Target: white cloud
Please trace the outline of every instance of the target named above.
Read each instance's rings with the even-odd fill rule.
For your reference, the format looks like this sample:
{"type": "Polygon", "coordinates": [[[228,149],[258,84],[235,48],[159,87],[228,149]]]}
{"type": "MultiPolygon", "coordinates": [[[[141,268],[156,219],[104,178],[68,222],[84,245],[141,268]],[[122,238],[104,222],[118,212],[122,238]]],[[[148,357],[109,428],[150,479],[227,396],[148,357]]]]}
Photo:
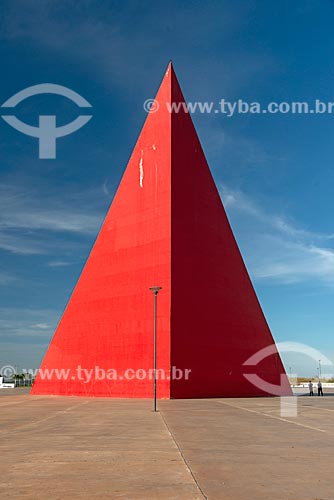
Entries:
{"type": "Polygon", "coordinates": [[[56,246],[58,255],[62,250],[68,250],[75,245],[69,243],[68,238],[93,236],[97,233],[103,220],[103,209],[98,188],[87,191],[80,191],[76,195],[72,192],[71,197],[67,197],[65,193],[55,193],[50,190],[47,195],[40,190],[23,188],[18,185],[0,183],[0,248],[13,253],[25,255],[32,255],[53,253],[56,246]]]}
{"type": "Polygon", "coordinates": [[[0,184],[0,229],[5,230],[19,229],[56,231],[60,232],[71,232],[87,234],[94,234],[101,221],[101,215],[94,213],[89,213],[78,210],[75,200],[59,201],[59,199],[52,197],[42,197],[41,193],[31,192],[25,190],[17,186],[0,184]]]}
{"type": "Polygon", "coordinates": [[[4,286],[14,283],[18,281],[16,276],[13,276],[13,275],[6,272],[2,272],[1,270],[0,275],[0,286],[4,286]]]}
{"type": "Polygon", "coordinates": [[[237,92],[240,86],[251,81],[256,74],[277,72],[277,63],[272,56],[265,51],[258,53],[248,50],[233,49],[233,44],[227,43],[229,36],[233,38],[248,17],[250,8],[245,5],[236,11],[225,9],[224,17],[212,15],[215,7],[209,8],[206,4],[196,3],[179,3],[178,8],[178,15],[175,17],[173,10],[164,12],[164,24],[168,27],[165,33],[161,33],[161,10],[158,3],[152,3],[149,9],[139,9],[136,3],[115,6],[96,1],[69,2],[65,5],[61,2],[46,0],[42,3],[27,2],[23,0],[16,0],[15,4],[8,2],[2,13],[1,36],[8,40],[35,44],[39,51],[46,50],[50,53],[54,52],[82,67],[101,82],[107,83],[109,92],[114,85],[122,89],[136,85],[137,94],[146,90],[150,76],[158,74],[168,63],[171,54],[177,46],[178,59],[184,70],[185,77],[191,85],[195,80],[197,91],[201,88],[206,95],[219,92],[237,92]],[[211,44],[221,52],[221,38],[214,33],[224,33],[226,49],[225,57],[217,57],[214,50],[211,54],[202,50],[197,51],[196,60],[197,72],[187,50],[182,50],[184,33],[188,31],[196,34],[196,43],[201,47],[211,37],[211,44]],[[219,74],[221,78],[207,78],[208,71],[213,75],[219,74]],[[166,43],[166,38],[172,40],[172,47],[166,43]],[[75,23],[70,22],[71,17],[76,19],[75,23]]]}
{"type": "Polygon", "coordinates": [[[46,323],[39,323],[31,325],[31,328],[36,329],[45,330],[49,330],[50,328],[50,324],[46,323]]]}
{"type": "Polygon", "coordinates": [[[333,245],[334,235],[314,232],[300,228],[280,215],[269,213],[260,207],[242,192],[222,187],[220,191],[223,202],[231,220],[240,246],[251,275],[254,279],[269,280],[284,283],[295,283],[308,280],[316,281],[327,284],[334,285],[334,250],[333,245]]]}
{"type": "Polygon", "coordinates": [[[59,319],[59,315],[56,311],[47,309],[38,309],[14,308],[0,308],[0,342],[16,342],[23,338],[28,342],[41,342],[41,336],[45,342],[49,341],[52,334],[59,319]]]}
{"type": "Polygon", "coordinates": [[[65,267],[71,265],[71,263],[70,262],[62,261],[50,261],[49,263],[48,261],[48,266],[51,267],[65,267]]]}

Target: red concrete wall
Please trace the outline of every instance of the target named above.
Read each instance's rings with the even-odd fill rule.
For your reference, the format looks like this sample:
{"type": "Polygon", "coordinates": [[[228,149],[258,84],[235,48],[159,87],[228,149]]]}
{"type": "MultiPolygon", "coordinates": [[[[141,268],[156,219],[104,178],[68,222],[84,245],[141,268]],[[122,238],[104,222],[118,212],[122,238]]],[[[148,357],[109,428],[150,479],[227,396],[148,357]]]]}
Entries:
{"type": "MultiPolygon", "coordinates": [[[[172,257],[171,364],[183,369],[192,369],[189,379],[173,380],[171,384],[171,398],[234,396],[257,396],[267,394],[246,380],[242,373],[251,373],[255,370],[241,366],[248,358],[259,350],[274,343],[273,339],[244,264],[192,122],[190,115],[184,112],[172,115],[172,257]]],[[[280,374],[284,375],[281,394],[292,394],[279,354],[277,352],[261,362],[255,371],[260,377],[273,384],[281,385],[280,374]]],[[[185,101],[178,83],[173,73],[172,98],[175,103],[185,101]]]]}
{"type": "MultiPolygon", "coordinates": [[[[170,291],[171,273],[170,216],[171,180],[171,127],[170,116],[163,103],[170,100],[170,77],[166,77],[156,98],[161,104],[159,111],[149,114],[134,150],[118,190],[93,248],[43,361],[41,369],[63,368],[72,370],[68,380],[59,380],[54,376],[48,381],[37,378],[31,394],[51,394],[126,397],[151,397],[153,393],[153,380],[93,380],[88,383],[78,380],[76,370],[78,365],[89,370],[97,366],[106,369],[117,369],[119,374],[128,369],[153,369],[153,296],[148,287],[158,284],[164,288],[159,294],[158,311],[158,338],[157,365],[169,372],[170,364],[170,291]]],[[[169,380],[164,380],[158,384],[158,397],[169,397],[169,380]]]]}

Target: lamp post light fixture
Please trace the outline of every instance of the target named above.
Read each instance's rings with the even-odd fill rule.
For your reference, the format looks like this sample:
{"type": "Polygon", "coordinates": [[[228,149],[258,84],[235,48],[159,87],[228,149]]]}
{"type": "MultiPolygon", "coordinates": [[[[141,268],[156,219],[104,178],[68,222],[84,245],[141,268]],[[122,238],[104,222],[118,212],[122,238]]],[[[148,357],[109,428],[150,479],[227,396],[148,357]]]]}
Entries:
{"type": "Polygon", "coordinates": [[[154,392],[153,390],[154,398],[154,410],[152,411],[156,412],[157,410],[156,395],[156,354],[157,350],[156,348],[157,344],[156,339],[156,334],[157,312],[157,296],[162,287],[158,286],[153,286],[148,289],[153,292],[154,296],[154,308],[153,329],[153,372],[154,388],[153,386],[154,392]]]}

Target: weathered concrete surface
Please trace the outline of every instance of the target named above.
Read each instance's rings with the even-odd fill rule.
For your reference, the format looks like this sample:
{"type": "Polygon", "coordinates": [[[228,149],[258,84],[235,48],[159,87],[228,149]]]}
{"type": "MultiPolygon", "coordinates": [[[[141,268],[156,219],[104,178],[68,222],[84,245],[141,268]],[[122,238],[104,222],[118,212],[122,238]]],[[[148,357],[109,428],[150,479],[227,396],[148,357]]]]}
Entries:
{"type": "Polygon", "coordinates": [[[0,414],[1,430],[0,459],[2,463],[0,478],[0,498],[41,500],[90,499],[199,499],[203,498],[159,414],[151,411],[151,402],[147,400],[122,400],[32,396],[22,395],[16,396],[0,397],[0,414]]]}
{"type": "Polygon", "coordinates": [[[317,398],[298,397],[298,416],[294,418],[280,418],[280,399],[274,398],[236,399],[184,401],[172,401],[171,404],[161,403],[165,420],[186,459],[189,466],[205,494],[210,499],[240,500],[334,500],[334,478],[331,465],[334,460],[334,398],[330,397],[317,398]]]}
{"type": "Polygon", "coordinates": [[[124,400],[31,396],[20,390],[0,391],[0,498],[45,500],[82,499],[165,499],[188,500],[208,498],[215,500],[333,500],[334,482],[332,468],[334,449],[334,397],[298,397],[298,417],[280,417],[280,400],[275,398],[190,400],[159,401],[160,413],[154,414],[149,400],[124,400]]]}

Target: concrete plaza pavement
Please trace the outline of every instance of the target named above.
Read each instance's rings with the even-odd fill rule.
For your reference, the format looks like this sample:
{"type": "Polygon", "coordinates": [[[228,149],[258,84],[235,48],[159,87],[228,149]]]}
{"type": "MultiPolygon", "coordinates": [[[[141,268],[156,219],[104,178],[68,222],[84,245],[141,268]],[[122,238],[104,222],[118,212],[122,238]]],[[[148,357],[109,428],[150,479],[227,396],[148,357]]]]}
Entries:
{"type": "Polygon", "coordinates": [[[158,401],[159,413],[152,412],[152,402],[148,400],[91,398],[44,396],[29,396],[26,389],[0,390],[0,498],[45,500],[98,499],[157,500],[161,499],[192,500],[207,498],[214,500],[334,500],[334,479],[332,468],[334,453],[334,397],[298,397],[298,417],[281,417],[279,398],[178,400],[158,401]]]}

